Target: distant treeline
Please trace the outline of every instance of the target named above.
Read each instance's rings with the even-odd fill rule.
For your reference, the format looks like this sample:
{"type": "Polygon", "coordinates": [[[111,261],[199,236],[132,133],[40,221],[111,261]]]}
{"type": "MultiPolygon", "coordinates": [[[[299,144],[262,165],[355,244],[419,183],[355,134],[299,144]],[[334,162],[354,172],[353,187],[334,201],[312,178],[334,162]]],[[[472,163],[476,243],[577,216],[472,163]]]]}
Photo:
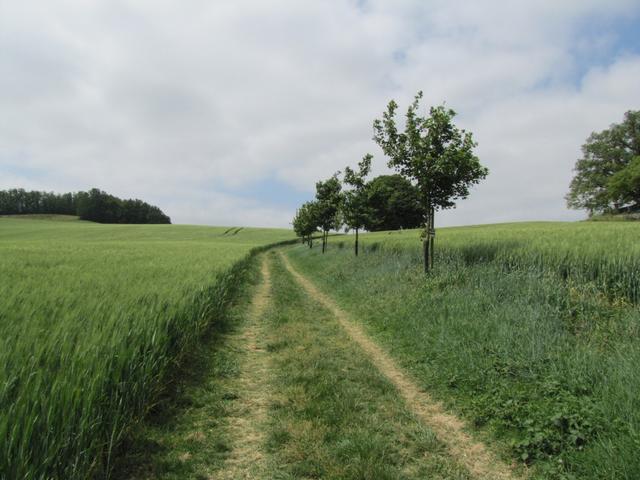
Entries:
{"type": "Polygon", "coordinates": [[[170,218],[157,207],[137,199],[121,199],[95,188],[85,192],[57,194],[52,192],[32,191],[21,189],[0,190],[0,215],[42,214],[78,215],[80,219],[103,223],[142,224],[171,224],[170,218]]]}

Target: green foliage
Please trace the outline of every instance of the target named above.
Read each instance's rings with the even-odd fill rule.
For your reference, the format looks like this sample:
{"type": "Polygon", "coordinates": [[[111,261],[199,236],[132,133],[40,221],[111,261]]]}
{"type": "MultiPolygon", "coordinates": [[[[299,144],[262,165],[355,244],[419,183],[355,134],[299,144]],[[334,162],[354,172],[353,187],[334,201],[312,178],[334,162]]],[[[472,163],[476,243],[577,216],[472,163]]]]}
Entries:
{"type": "Polygon", "coordinates": [[[159,208],[148,204],[140,200],[123,200],[118,198],[98,189],[94,188],[86,192],[80,192],[76,195],[77,213],[81,219],[104,223],[158,224],[170,224],[170,218],[163,213],[159,208]]]}
{"type": "Polygon", "coordinates": [[[318,226],[323,233],[322,244],[322,251],[324,252],[326,248],[328,233],[331,229],[338,230],[342,224],[341,211],[343,206],[342,185],[338,177],[338,172],[325,181],[320,181],[316,183],[316,199],[314,209],[318,226]]]}
{"type": "Polygon", "coordinates": [[[465,199],[469,194],[469,188],[487,176],[489,170],[481,165],[473,150],[476,145],[470,132],[457,128],[453,123],[456,112],[443,106],[431,107],[427,117],[418,116],[419,103],[423,95],[420,91],[407,111],[404,132],[399,133],[396,123],[397,104],[392,100],[389,104],[381,120],[374,120],[374,139],[389,158],[389,166],[399,171],[403,175],[417,184],[423,204],[428,208],[443,209],[454,207],[456,199],[465,199]]]}
{"type": "Polygon", "coordinates": [[[341,194],[342,186],[336,173],[331,177],[324,181],[320,181],[316,183],[316,201],[318,225],[322,230],[326,232],[332,229],[339,229],[341,222],[340,215],[340,211],[342,204],[342,196],[341,194]]]}
{"type": "Polygon", "coordinates": [[[607,182],[607,187],[609,195],[615,205],[630,205],[635,211],[640,204],[640,154],[631,160],[628,165],[612,175],[607,182]]]}
{"type": "Polygon", "coordinates": [[[417,113],[423,94],[419,92],[407,111],[404,132],[399,134],[396,124],[396,115],[397,105],[392,99],[383,115],[383,120],[374,120],[374,139],[389,158],[388,164],[417,185],[425,217],[425,228],[423,238],[423,262],[425,273],[432,269],[434,260],[435,211],[455,207],[455,200],[468,198],[470,188],[488,175],[488,169],[482,166],[473,151],[476,146],[471,133],[456,127],[453,122],[456,112],[443,106],[431,107],[428,117],[420,117],[417,113]]]}
{"type": "Polygon", "coordinates": [[[588,210],[590,214],[616,211],[624,207],[638,208],[640,204],[639,170],[637,157],[640,157],[640,111],[627,111],[622,124],[612,124],[609,129],[592,133],[582,147],[583,156],[575,165],[575,175],[570,185],[570,190],[566,197],[567,205],[571,208],[588,210]]]}
{"type": "Polygon", "coordinates": [[[224,235],[224,228],[159,225],[146,226],[106,225],[84,222],[57,222],[0,218],[0,439],[0,478],[84,478],[108,468],[111,453],[133,421],[146,413],[162,389],[167,374],[226,308],[248,255],[254,248],[292,238],[290,230],[242,229],[234,235],[224,235]]]}
{"type": "Polygon", "coordinates": [[[292,223],[296,235],[311,244],[313,235],[318,229],[319,223],[317,203],[315,202],[305,202],[297,211],[292,223]]]}
{"type": "Polygon", "coordinates": [[[0,215],[48,214],[73,215],[77,215],[77,194],[72,193],[56,194],[52,192],[30,191],[26,191],[23,189],[10,189],[8,190],[0,190],[0,215]]]}
{"type": "Polygon", "coordinates": [[[157,207],[137,199],[131,199],[123,200],[95,188],[85,192],[58,194],[52,192],[26,191],[22,189],[13,189],[0,191],[0,215],[56,214],[61,215],[78,215],[81,219],[103,223],[154,224],[170,224],[170,218],[157,207]]]}
{"type": "Polygon", "coordinates": [[[418,190],[410,181],[399,174],[378,176],[370,181],[367,185],[367,203],[370,213],[365,224],[366,231],[380,231],[419,228],[423,221],[425,214],[421,204],[418,190]]]}
{"type": "Polygon", "coordinates": [[[371,169],[372,155],[368,154],[358,163],[359,168],[357,172],[346,166],[344,176],[344,183],[350,186],[350,190],[344,192],[343,205],[342,209],[344,222],[349,229],[362,229],[366,224],[370,216],[368,201],[366,178],[371,169]]]}

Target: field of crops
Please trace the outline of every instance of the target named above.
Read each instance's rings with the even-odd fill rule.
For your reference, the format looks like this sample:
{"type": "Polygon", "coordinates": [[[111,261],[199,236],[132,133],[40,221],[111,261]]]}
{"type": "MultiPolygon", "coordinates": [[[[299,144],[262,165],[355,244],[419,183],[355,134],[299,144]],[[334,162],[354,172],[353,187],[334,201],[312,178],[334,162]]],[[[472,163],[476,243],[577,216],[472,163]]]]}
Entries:
{"type": "MultiPolygon", "coordinates": [[[[582,222],[578,223],[548,222],[527,222],[521,223],[445,228],[439,229],[436,236],[436,257],[442,259],[449,257],[459,259],[468,264],[494,262],[509,268],[530,268],[551,273],[580,282],[589,282],[608,295],[624,297],[637,304],[640,300],[640,222],[582,222]]],[[[365,248],[378,248],[415,252],[416,257],[420,255],[419,231],[415,230],[372,233],[361,236],[365,248]]]]}
{"type": "Polygon", "coordinates": [[[219,315],[239,278],[239,271],[252,249],[293,238],[291,232],[277,229],[229,228],[159,225],[102,225],[87,222],[0,218],[0,440],[0,477],[4,479],[31,478],[85,478],[88,474],[108,467],[110,450],[122,437],[131,421],[142,416],[162,385],[163,379],[179,357],[219,315]]]}

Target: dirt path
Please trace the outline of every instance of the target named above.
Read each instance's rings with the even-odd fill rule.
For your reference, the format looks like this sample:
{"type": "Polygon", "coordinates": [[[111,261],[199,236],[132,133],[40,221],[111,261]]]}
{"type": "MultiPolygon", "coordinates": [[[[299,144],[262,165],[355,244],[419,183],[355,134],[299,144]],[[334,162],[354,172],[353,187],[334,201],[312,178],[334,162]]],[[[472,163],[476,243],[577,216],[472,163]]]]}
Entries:
{"type": "Polygon", "coordinates": [[[447,447],[451,455],[464,465],[475,478],[490,480],[504,480],[522,478],[515,474],[512,468],[495,457],[484,444],[473,439],[464,431],[465,425],[462,420],[446,412],[441,404],[432,400],[429,395],[421,390],[395,363],[392,358],[371,339],[360,326],[352,322],[348,315],[329,297],[322,292],[309,280],[294,269],[285,254],[280,253],[286,268],[303,287],[310,296],[329,309],[349,335],[368,355],[373,364],[394,384],[412,411],[427,425],[434,431],[437,436],[447,447]]]}
{"type": "Polygon", "coordinates": [[[268,404],[268,386],[269,370],[266,349],[266,337],[263,332],[262,317],[270,302],[271,284],[268,256],[263,256],[261,267],[262,280],[253,299],[248,313],[247,325],[238,339],[238,347],[243,358],[240,365],[240,373],[233,383],[234,389],[238,397],[234,403],[234,410],[229,417],[227,431],[232,443],[232,450],[223,467],[213,478],[228,480],[251,479],[260,478],[266,470],[263,451],[264,435],[260,427],[265,423],[268,404]]]}

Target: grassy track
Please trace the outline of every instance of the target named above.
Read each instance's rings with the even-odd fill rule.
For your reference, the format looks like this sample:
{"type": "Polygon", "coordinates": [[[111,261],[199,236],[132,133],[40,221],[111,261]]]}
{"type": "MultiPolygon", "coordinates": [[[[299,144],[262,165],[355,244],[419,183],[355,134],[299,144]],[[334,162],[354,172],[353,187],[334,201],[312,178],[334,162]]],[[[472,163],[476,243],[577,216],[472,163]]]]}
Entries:
{"type": "Polygon", "coordinates": [[[307,293],[287,271],[278,256],[268,253],[272,293],[267,305],[264,286],[258,286],[251,307],[246,294],[230,318],[225,332],[212,347],[218,363],[229,367],[212,368],[197,381],[185,385],[182,397],[186,407],[176,412],[173,420],[146,429],[138,440],[145,448],[132,457],[121,478],[272,479],[324,478],[329,479],[419,479],[466,480],[472,477],[407,406],[396,389],[345,332],[335,315],[307,293]]]}
{"type": "Polygon", "coordinates": [[[215,318],[221,315],[239,281],[244,260],[253,248],[291,238],[287,230],[235,229],[232,236],[224,235],[226,228],[152,225],[148,226],[102,225],[85,222],[0,218],[0,439],[0,478],[83,478],[108,467],[112,448],[121,440],[130,422],[144,414],[163,387],[162,382],[185,350],[193,345],[215,318]]]}
{"type": "Polygon", "coordinates": [[[332,312],[310,296],[289,274],[277,256],[273,264],[273,305],[267,320],[272,339],[269,345],[274,379],[272,389],[275,394],[267,435],[271,469],[265,478],[293,479],[298,478],[354,479],[468,479],[468,474],[449,454],[430,429],[422,425],[406,406],[393,384],[387,380],[345,332],[332,312]]]}
{"type": "MultiPolygon", "coordinates": [[[[637,394],[640,389],[640,312],[623,290],[618,297],[597,278],[590,280],[578,274],[559,275],[558,263],[547,269],[540,262],[544,253],[570,259],[579,254],[582,225],[560,225],[555,231],[556,248],[531,240],[517,263],[507,265],[505,252],[513,252],[507,232],[516,230],[523,239],[528,228],[531,239],[555,226],[528,225],[497,227],[492,237],[491,227],[478,228],[481,234],[473,234],[474,229],[442,229],[440,236],[440,254],[434,274],[427,278],[421,272],[418,240],[384,243],[355,259],[351,249],[334,246],[323,256],[315,249],[296,247],[289,254],[294,265],[317,283],[366,328],[421,385],[480,428],[488,438],[496,440],[510,450],[513,458],[533,466],[533,474],[539,478],[632,479],[640,475],[637,450],[640,445],[640,407],[637,394]],[[470,252],[487,251],[491,243],[493,256],[471,256],[470,252]],[[459,232],[460,238],[443,245],[459,232]]],[[[636,256],[627,265],[623,261],[636,247],[624,250],[622,241],[634,230],[610,233],[608,224],[588,224],[592,238],[612,239],[608,257],[582,252],[585,267],[590,261],[617,264],[623,275],[631,275],[636,256]]],[[[364,237],[365,245],[380,242],[381,234],[364,237]]]]}

